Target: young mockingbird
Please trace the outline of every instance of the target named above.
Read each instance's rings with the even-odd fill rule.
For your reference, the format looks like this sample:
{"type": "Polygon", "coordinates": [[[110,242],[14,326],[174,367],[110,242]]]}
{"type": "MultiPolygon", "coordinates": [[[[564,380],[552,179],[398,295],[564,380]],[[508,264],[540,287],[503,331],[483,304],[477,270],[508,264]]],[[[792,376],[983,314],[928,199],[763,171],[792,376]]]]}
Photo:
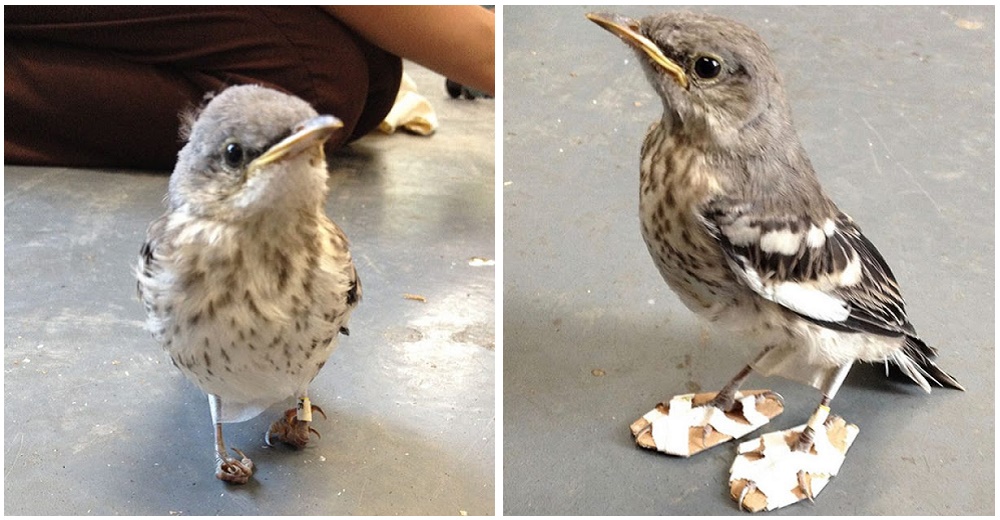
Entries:
{"type": "Polygon", "coordinates": [[[892,363],[929,393],[930,383],[962,389],[959,383],[930,360],[937,352],[921,340],[907,319],[898,284],[884,259],[858,226],[825,195],[794,129],[779,74],[761,37],[745,26],[717,16],[677,12],[633,20],[619,15],[592,13],[587,17],[635,49],[648,79],[664,104],[662,118],[651,127],[642,146],[640,177],[640,218],[643,238],[662,276],[687,307],[708,319],[754,332],[765,349],[718,393],[710,405],[727,412],[734,407],[734,394],[753,369],[765,375],[777,374],[822,390],[822,401],[793,449],[807,452],[812,448],[814,428],[827,420],[829,404],[855,361],[892,363]]]}
{"type": "Polygon", "coordinates": [[[137,270],[139,294],[148,315],[148,327],[184,375],[207,393],[215,429],[218,479],[244,484],[252,473],[253,463],[238,449],[239,460],[229,455],[223,440],[221,423],[246,421],[287,396],[298,397],[298,405],[273,424],[265,438],[303,447],[309,440],[312,410],[323,411],[309,403],[308,387],[336,346],[339,333],[347,334],[348,320],[362,293],[344,233],[324,214],[328,173],[322,145],[342,125],[335,117],[318,115],[304,100],[260,86],[233,86],[212,98],[185,132],[187,138],[169,182],[166,213],[150,225],[137,270]]]}

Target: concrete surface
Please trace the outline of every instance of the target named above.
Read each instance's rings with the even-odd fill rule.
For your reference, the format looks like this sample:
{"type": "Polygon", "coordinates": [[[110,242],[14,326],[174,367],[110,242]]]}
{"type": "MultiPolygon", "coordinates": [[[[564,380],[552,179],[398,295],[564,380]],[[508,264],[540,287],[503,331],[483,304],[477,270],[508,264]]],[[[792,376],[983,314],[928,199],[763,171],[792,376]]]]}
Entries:
{"type": "MultiPolygon", "coordinates": [[[[726,483],[736,448],[731,443],[686,460],[637,449],[627,429],[630,422],[673,394],[720,388],[748,359],[737,339],[712,331],[679,303],[655,270],[640,237],[637,213],[639,150],[647,126],[660,115],[660,104],[626,45],[583,18],[589,10],[615,10],[639,17],[663,8],[537,7],[509,6],[504,9],[503,219],[504,231],[504,368],[503,507],[506,514],[737,514],[726,483]]],[[[894,8],[694,8],[729,16],[755,27],[769,43],[785,80],[798,130],[827,191],[861,226],[891,264],[907,298],[909,317],[923,337],[941,350],[939,360],[969,391],[937,390],[927,396],[914,385],[884,379],[881,366],[857,366],[832,404],[833,411],[859,425],[862,430],[840,473],[814,502],[794,505],[776,514],[993,514],[995,506],[994,331],[994,8],[990,6],[894,8]]],[[[785,396],[787,411],[761,432],[802,424],[819,401],[818,391],[780,379],[752,376],[747,388],[770,387],[785,396]]]]}
{"type": "Polygon", "coordinates": [[[242,448],[258,465],[252,481],[241,488],[215,480],[211,422],[206,397],[177,371],[143,327],[144,313],[136,297],[132,268],[149,222],[162,213],[168,175],[161,173],[5,166],[4,513],[20,515],[406,514],[485,515],[494,513],[495,268],[469,266],[470,257],[494,258],[494,101],[453,101],[446,96],[443,78],[407,63],[407,68],[438,112],[442,127],[432,138],[403,135],[367,137],[330,159],[332,174],[328,213],[348,234],[365,289],[364,300],[352,317],[351,330],[315,381],[309,395],[330,417],[314,424],[323,436],[303,451],[263,447],[263,434],[292,399],[247,422],[225,426],[227,444],[242,448]],[[426,303],[404,299],[404,292],[425,296],[426,303]]]}

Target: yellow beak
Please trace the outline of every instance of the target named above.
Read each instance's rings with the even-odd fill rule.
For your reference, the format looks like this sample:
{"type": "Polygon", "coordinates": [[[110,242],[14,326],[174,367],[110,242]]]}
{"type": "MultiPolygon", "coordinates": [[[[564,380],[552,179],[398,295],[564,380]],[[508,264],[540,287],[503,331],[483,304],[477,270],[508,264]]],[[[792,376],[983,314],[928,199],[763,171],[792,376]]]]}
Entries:
{"type": "Polygon", "coordinates": [[[639,25],[638,21],[616,14],[600,13],[587,13],[587,18],[612,33],[618,36],[628,44],[642,51],[646,54],[684,89],[688,88],[689,81],[683,67],[664,55],[657,45],[646,37],[639,33],[639,25]]]}
{"type": "Polygon", "coordinates": [[[265,166],[288,157],[293,157],[304,151],[318,146],[322,152],[322,146],[333,134],[337,130],[343,127],[343,123],[337,118],[327,115],[322,115],[304,122],[293,134],[274,145],[264,153],[253,160],[248,166],[248,172],[253,172],[265,166]]]}

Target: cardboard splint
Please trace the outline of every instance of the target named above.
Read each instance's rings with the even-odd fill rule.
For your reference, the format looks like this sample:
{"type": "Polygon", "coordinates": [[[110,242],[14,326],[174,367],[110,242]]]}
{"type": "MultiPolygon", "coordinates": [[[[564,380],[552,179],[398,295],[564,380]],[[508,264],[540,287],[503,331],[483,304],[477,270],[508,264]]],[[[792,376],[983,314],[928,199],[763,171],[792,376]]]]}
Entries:
{"type": "Polygon", "coordinates": [[[859,428],[834,415],[828,423],[815,426],[814,447],[810,452],[797,452],[792,449],[805,425],[777,432],[769,433],[742,443],[738,446],[738,455],[730,470],[730,495],[739,503],[741,508],[753,512],[775,509],[815,497],[838,472],[845,459],[846,454],[859,432],[859,428]],[[799,471],[803,472],[802,483],[799,478],[799,471]]]}
{"type": "Polygon", "coordinates": [[[781,396],[768,390],[739,391],[736,395],[737,404],[730,413],[707,405],[715,397],[716,392],[674,396],[668,403],[660,403],[652,410],[631,424],[630,428],[638,446],[678,456],[687,457],[735,438],[740,438],[766,424],[784,410],[781,396]]]}

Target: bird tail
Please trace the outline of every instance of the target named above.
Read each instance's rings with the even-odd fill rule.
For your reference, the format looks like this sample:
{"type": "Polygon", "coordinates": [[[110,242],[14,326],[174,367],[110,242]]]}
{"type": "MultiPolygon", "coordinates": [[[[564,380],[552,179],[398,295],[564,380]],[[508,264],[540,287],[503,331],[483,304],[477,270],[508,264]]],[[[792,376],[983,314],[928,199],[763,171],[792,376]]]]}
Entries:
{"type": "Polygon", "coordinates": [[[931,359],[936,356],[936,350],[918,338],[911,336],[907,336],[903,347],[892,355],[890,360],[901,369],[903,373],[928,392],[931,391],[929,380],[942,387],[949,387],[964,391],[964,387],[952,376],[936,365],[931,359]]]}

